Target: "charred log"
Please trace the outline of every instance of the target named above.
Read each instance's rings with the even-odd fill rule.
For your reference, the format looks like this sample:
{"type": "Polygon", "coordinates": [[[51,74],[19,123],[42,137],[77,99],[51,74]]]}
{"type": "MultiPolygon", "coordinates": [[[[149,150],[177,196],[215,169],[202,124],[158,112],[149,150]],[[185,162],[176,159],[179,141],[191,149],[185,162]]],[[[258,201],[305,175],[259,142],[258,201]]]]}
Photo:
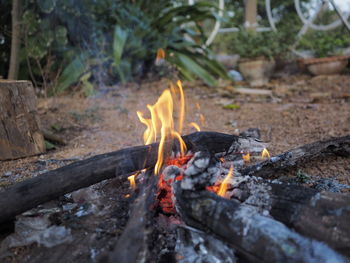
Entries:
{"type": "Polygon", "coordinates": [[[350,135],[323,141],[319,141],[296,148],[278,155],[266,161],[248,167],[242,171],[242,175],[247,175],[260,177],[265,178],[271,178],[273,174],[283,171],[300,164],[305,163],[317,158],[324,157],[331,155],[346,157],[350,157],[350,135]]]}
{"type": "Polygon", "coordinates": [[[149,174],[149,183],[146,184],[140,192],[139,195],[135,201],[127,226],[118,240],[114,249],[110,254],[107,261],[104,259],[100,262],[118,262],[123,263],[136,262],[140,262],[147,259],[150,255],[149,247],[152,228],[152,220],[154,212],[152,208],[155,202],[156,190],[156,177],[149,174]]]}
{"type": "MultiPolygon", "coordinates": [[[[149,168],[154,166],[157,158],[158,143],[149,145],[132,147],[109,153],[94,156],[85,160],[79,161],[16,184],[12,186],[0,193],[0,223],[12,219],[16,215],[47,201],[54,199],[60,196],[78,189],[83,188],[107,179],[118,177],[125,177],[129,174],[145,168],[149,168]]],[[[226,134],[211,132],[198,132],[182,137],[187,145],[189,150],[196,151],[203,147],[212,153],[227,152],[231,146],[239,143],[240,137],[226,134]]]]}
{"type": "Polygon", "coordinates": [[[177,209],[187,224],[192,225],[194,221],[196,225],[201,225],[203,229],[208,229],[222,238],[236,249],[239,256],[246,261],[251,262],[347,262],[347,259],[338,254],[326,245],[320,242],[304,237],[297,233],[291,230],[281,223],[269,217],[261,215],[255,207],[244,205],[240,205],[238,201],[224,199],[208,191],[198,191],[182,190],[178,183],[175,192],[177,209]]]}
{"type": "Polygon", "coordinates": [[[247,204],[259,207],[262,211],[268,211],[271,216],[287,225],[303,235],[325,242],[334,249],[350,258],[350,195],[345,193],[321,192],[317,190],[297,185],[283,184],[262,182],[261,180],[256,180],[252,179],[238,186],[240,190],[234,192],[239,193],[240,201],[244,201],[247,204]]]}

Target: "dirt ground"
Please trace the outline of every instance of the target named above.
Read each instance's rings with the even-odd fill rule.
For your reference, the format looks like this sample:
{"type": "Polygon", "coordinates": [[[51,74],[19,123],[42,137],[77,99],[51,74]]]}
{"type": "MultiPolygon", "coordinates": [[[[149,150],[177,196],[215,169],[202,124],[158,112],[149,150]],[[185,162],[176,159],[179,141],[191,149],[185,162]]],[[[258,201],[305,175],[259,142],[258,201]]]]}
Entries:
{"type": "MultiPolygon", "coordinates": [[[[232,86],[227,83],[222,83],[217,87],[213,88],[202,86],[198,83],[183,83],[186,97],[186,123],[195,122],[199,124],[202,130],[222,132],[236,134],[248,128],[260,128],[263,141],[269,142],[269,149],[272,154],[277,154],[292,148],[319,140],[339,136],[348,135],[350,130],[350,75],[344,75],[311,77],[307,75],[300,75],[273,80],[264,88],[272,91],[272,95],[246,95],[233,92],[232,86]],[[223,109],[226,104],[238,105],[238,109],[223,109]],[[205,122],[201,121],[200,114],[205,117],[205,122]]],[[[105,88],[92,98],[62,97],[56,97],[45,99],[39,99],[39,112],[43,128],[52,132],[66,140],[67,145],[38,156],[9,161],[1,161],[0,172],[1,185],[6,185],[16,180],[22,180],[24,176],[31,176],[33,172],[40,172],[38,165],[34,165],[38,160],[57,159],[81,159],[94,155],[142,144],[142,136],[145,126],[139,122],[136,113],[137,109],[148,115],[146,105],[155,103],[160,94],[169,84],[168,79],[154,82],[116,86],[105,88]],[[16,176],[7,176],[9,172],[16,176]]],[[[333,163],[329,166],[318,168],[320,175],[325,174],[336,178],[350,185],[350,177],[344,176],[334,172],[333,163]]],[[[341,162],[346,167],[338,168],[349,173],[350,165],[342,159],[341,162]]],[[[193,132],[194,128],[185,124],[184,134],[193,132]]],[[[55,168],[55,163],[51,162],[50,169],[55,168]]]]}
{"type": "MultiPolygon", "coordinates": [[[[183,134],[193,132],[194,128],[188,125],[191,121],[198,123],[202,130],[237,134],[249,128],[260,128],[262,140],[267,142],[272,155],[312,142],[337,136],[350,135],[350,75],[313,77],[306,75],[298,75],[273,80],[263,89],[271,91],[271,95],[248,95],[235,92],[230,83],[221,83],[216,88],[203,86],[199,83],[184,83],[186,99],[186,122],[183,134]],[[234,109],[224,109],[227,104],[234,104],[234,109]],[[205,121],[201,120],[200,115],[205,116],[205,121]]],[[[0,185],[4,187],[17,182],[63,165],[72,161],[111,151],[142,144],[142,136],[145,126],[138,121],[136,110],[146,112],[146,105],[155,103],[162,91],[168,87],[169,81],[163,80],[139,84],[133,83],[122,86],[103,87],[94,97],[86,98],[68,96],[39,99],[38,109],[43,128],[64,139],[68,143],[41,155],[15,160],[0,162],[0,185]]],[[[75,229],[71,220],[69,226],[80,235],[74,237],[74,246],[61,245],[61,252],[49,252],[37,246],[30,246],[20,251],[13,251],[10,262],[40,262],[43,258],[50,257],[46,262],[57,262],[67,249],[75,253],[68,262],[87,262],[87,256],[92,263],[96,255],[111,240],[111,236],[117,236],[122,232],[119,225],[125,225],[125,213],[129,203],[124,197],[130,192],[127,182],[119,188],[119,197],[113,183],[101,184],[96,187],[107,194],[100,196],[98,202],[114,208],[103,213],[79,220],[79,226],[75,229]],[[88,250],[78,246],[88,245],[88,250]],[[116,194],[112,199],[111,194],[116,194]]],[[[303,172],[313,176],[337,179],[342,184],[350,184],[350,160],[338,157],[318,161],[300,168],[303,172]]],[[[234,87],[245,87],[244,83],[234,84],[234,87]]],[[[58,221],[64,221],[62,213],[58,221]]]]}

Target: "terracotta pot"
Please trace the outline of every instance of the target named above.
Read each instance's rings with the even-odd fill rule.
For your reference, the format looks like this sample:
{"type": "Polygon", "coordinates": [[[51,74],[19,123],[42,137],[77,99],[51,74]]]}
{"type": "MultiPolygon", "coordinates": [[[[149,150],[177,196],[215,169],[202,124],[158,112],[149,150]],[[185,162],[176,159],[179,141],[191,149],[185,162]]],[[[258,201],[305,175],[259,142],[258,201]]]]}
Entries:
{"type": "Polygon", "coordinates": [[[275,61],[273,60],[269,60],[265,58],[257,58],[253,60],[242,59],[238,62],[238,66],[239,70],[242,74],[244,77],[246,81],[248,81],[251,86],[261,86],[267,83],[274,69],[275,65],[275,61]]]}
{"type": "Polygon", "coordinates": [[[334,57],[318,58],[314,58],[302,59],[299,61],[301,65],[304,65],[311,74],[316,75],[330,75],[337,74],[341,73],[348,63],[348,60],[350,56],[332,56],[334,57]]]}

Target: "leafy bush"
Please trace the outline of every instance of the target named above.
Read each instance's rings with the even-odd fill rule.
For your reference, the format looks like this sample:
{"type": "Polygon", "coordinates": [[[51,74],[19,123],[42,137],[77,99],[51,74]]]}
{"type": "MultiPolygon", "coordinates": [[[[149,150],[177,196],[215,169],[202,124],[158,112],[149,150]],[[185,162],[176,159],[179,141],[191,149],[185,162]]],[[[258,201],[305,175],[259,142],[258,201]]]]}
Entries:
{"type": "Polygon", "coordinates": [[[193,5],[182,5],[177,7],[172,5],[172,1],[161,1],[162,4],[155,4],[154,1],[145,1],[139,0],[132,3],[119,3],[119,9],[123,11],[116,13],[117,26],[115,29],[113,49],[114,59],[113,65],[115,66],[117,73],[121,80],[129,79],[133,76],[140,75],[153,65],[158,47],[164,49],[166,53],[166,60],[177,68],[184,79],[192,79],[197,76],[210,85],[216,84],[214,77],[226,77],[225,71],[217,62],[210,58],[210,51],[204,45],[205,37],[200,26],[200,22],[206,19],[215,19],[214,14],[212,12],[213,5],[206,2],[200,2],[193,5]],[[185,25],[192,22],[192,28],[185,25]]]}
{"type": "Polygon", "coordinates": [[[350,47],[350,37],[348,32],[340,30],[328,32],[322,31],[312,31],[304,36],[301,40],[299,44],[299,49],[304,49],[311,50],[315,57],[325,57],[335,55],[339,55],[342,53],[342,49],[345,48],[350,47]]]}
{"type": "Polygon", "coordinates": [[[247,58],[264,57],[268,58],[279,57],[285,57],[289,51],[289,47],[292,42],[293,38],[289,36],[289,40],[286,40],[286,34],[281,31],[275,32],[272,31],[264,32],[247,31],[247,30],[241,28],[239,32],[235,34],[232,40],[231,45],[230,51],[236,54],[238,54],[243,58],[247,58]]]}
{"type": "MultiPolygon", "coordinates": [[[[177,68],[183,78],[188,79],[199,77],[209,85],[214,85],[216,77],[226,77],[225,71],[217,62],[211,59],[211,51],[204,46],[205,37],[201,26],[201,22],[208,19],[215,19],[215,7],[210,3],[202,1],[190,6],[175,0],[136,0],[132,1],[114,0],[101,0],[97,2],[93,0],[49,0],[23,0],[23,31],[21,57],[21,66],[20,79],[31,78],[37,87],[44,87],[44,93],[55,94],[59,93],[76,83],[82,84],[87,90],[91,90],[91,82],[105,82],[109,84],[119,81],[126,81],[142,77],[148,72],[153,70],[157,49],[162,48],[166,51],[166,60],[172,65],[177,68]]],[[[9,6],[11,0],[4,0],[9,6]]],[[[5,23],[9,23],[9,15],[5,23]]]]}

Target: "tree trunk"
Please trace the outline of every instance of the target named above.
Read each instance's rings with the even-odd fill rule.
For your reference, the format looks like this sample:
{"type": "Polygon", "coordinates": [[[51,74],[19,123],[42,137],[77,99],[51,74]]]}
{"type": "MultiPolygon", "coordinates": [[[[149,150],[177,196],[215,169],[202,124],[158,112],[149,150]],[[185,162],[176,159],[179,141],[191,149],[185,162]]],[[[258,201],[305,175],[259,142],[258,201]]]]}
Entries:
{"type": "Polygon", "coordinates": [[[20,39],[20,10],[20,0],[13,0],[12,9],[12,28],[11,49],[10,64],[9,66],[8,79],[12,79],[15,80],[18,78],[19,64],[20,39]]]}
{"type": "Polygon", "coordinates": [[[0,160],[13,159],[32,155],[39,154],[45,151],[45,146],[43,136],[41,132],[39,120],[37,115],[36,102],[36,97],[31,83],[27,81],[8,81],[2,80],[0,83],[0,160]]]}

